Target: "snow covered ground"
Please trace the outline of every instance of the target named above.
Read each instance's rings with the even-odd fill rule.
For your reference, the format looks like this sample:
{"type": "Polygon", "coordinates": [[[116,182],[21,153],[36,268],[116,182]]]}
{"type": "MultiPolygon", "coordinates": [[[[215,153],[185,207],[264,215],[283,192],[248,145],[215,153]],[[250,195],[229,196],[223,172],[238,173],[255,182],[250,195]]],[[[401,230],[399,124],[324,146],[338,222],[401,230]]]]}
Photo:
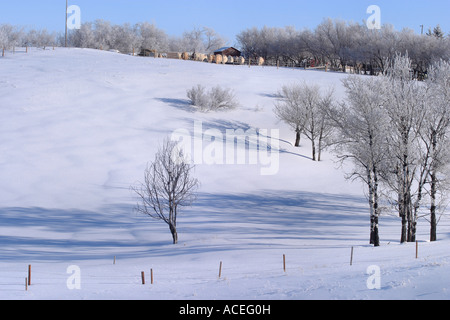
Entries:
{"type": "Polygon", "coordinates": [[[330,154],[324,154],[324,161],[317,163],[310,161],[310,148],[305,138],[300,149],[292,147],[294,133],[273,115],[274,96],[282,85],[303,80],[326,87],[334,85],[338,97],[343,97],[342,74],[266,67],[228,66],[185,61],[136,57],[86,49],[58,49],[52,50],[33,49],[27,54],[18,50],[0,60],[0,299],[322,299],[450,299],[450,220],[444,217],[438,227],[438,243],[428,243],[428,222],[419,221],[419,258],[415,257],[416,244],[399,245],[400,223],[397,217],[383,216],[380,222],[381,248],[368,246],[369,216],[361,184],[344,180],[344,168],[339,168],[330,154]],[[261,175],[261,165],[197,165],[195,173],[201,184],[198,200],[179,217],[179,245],[172,245],[170,232],[165,224],[137,214],[133,210],[136,199],[129,187],[142,178],[146,163],[152,160],[160,142],[176,130],[183,129],[194,132],[194,121],[201,122],[203,130],[216,129],[220,131],[255,128],[280,131],[278,169],[275,175],[261,175]],[[186,90],[198,84],[208,87],[220,85],[234,90],[241,106],[233,112],[195,113],[186,100],[186,90]],[[25,291],[28,264],[32,266],[31,286],[25,291]],[[146,285],[141,284],[141,271],[146,275],[146,285]],[[150,268],[154,274],[154,283],[150,285],[150,268]],[[218,276],[220,261],[223,265],[221,279],[218,276]],[[349,261],[352,246],[354,251],[352,266],[349,261]],[[286,258],[286,271],[283,270],[283,254],[286,258]]]}

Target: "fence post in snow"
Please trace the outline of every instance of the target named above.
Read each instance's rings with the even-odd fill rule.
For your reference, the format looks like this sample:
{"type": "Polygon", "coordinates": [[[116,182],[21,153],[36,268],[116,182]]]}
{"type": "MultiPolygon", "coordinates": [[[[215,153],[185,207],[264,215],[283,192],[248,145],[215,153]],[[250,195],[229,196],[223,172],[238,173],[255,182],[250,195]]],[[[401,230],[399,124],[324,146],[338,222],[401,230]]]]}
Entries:
{"type": "Polygon", "coordinates": [[[352,266],[353,260],[353,255],[354,249],[352,246],[351,251],[350,266],[352,266]]]}

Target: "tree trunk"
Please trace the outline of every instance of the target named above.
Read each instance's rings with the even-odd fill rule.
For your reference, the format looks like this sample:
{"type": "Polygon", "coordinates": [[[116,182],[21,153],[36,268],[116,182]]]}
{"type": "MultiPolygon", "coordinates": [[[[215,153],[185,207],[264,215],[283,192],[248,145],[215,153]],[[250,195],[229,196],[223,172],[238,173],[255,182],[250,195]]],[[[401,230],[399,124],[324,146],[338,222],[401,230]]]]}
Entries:
{"type": "Polygon", "coordinates": [[[314,139],[311,139],[312,145],[312,160],[315,161],[316,161],[316,148],[314,139]]]}
{"type": "Polygon", "coordinates": [[[374,186],[373,190],[374,194],[374,226],[373,233],[371,236],[373,239],[373,243],[375,247],[379,247],[380,246],[380,242],[378,228],[379,218],[380,214],[379,210],[379,206],[378,201],[379,203],[378,188],[378,175],[376,167],[375,166],[373,170],[374,182],[374,186]]]}
{"type": "Polygon", "coordinates": [[[177,244],[178,242],[178,237],[177,232],[176,225],[175,225],[172,223],[170,223],[169,226],[169,228],[171,232],[173,240],[173,244],[177,244]]]}
{"type": "Polygon", "coordinates": [[[318,149],[318,160],[320,163],[321,159],[322,148],[323,138],[323,125],[322,123],[322,128],[321,128],[319,136],[318,149]]]}
{"type": "Polygon", "coordinates": [[[370,217],[370,244],[372,244],[376,247],[380,246],[379,234],[378,229],[379,216],[378,207],[378,197],[377,193],[378,185],[376,170],[373,170],[373,175],[371,170],[367,168],[368,179],[369,195],[370,217]]]}
{"type": "Polygon", "coordinates": [[[295,147],[299,147],[300,145],[301,136],[301,132],[299,128],[297,126],[296,132],[296,136],[295,147]]]}
{"type": "Polygon", "coordinates": [[[401,230],[401,243],[405,243],[407,240],[407,221],[406,216],[403,212],[401,215],[401,221],[402,225],[401,230]]]}
{"type": "Polygon", "coordinates": [[[436,173],[433,171],[431,175],[431,197],[430,218],[430,241],[432,242],[437,241],[437,229],[436,208],[436,196],[437,182],[436,173]]]}
{"type": "MultiPolygon", "coordinates": [[[[430,216],[430,241],[433,242],[437,240],[437,228],[436,209],[436,205],[437,183],[437,176],[436,171],[433,164],[430,175],[431,177],[431,186],[430,195],[431,199],[430,216]]],[[[436,155],[437,143],[437,135],[436,131],[433,131],[431,139],[432,141],[432,153],[434,157],[436,155]]]]}
{"type": "Polygon", "coordinates": [[[370,244],[373,244],[375,248],[380,246],[379,232],[378,227],[378,221],[379,219],[377,215],[373,215],[371,218],[371,225],[370,244]]]}
{"type": "Polygon", "coordinates": [[[411,195],[409,191],[406,194],[406,214],[408,222],[407,237],[407,242],[415,242],[416,240],[416,225],[415,216],[412,207],[411,199],[411,195]]]}

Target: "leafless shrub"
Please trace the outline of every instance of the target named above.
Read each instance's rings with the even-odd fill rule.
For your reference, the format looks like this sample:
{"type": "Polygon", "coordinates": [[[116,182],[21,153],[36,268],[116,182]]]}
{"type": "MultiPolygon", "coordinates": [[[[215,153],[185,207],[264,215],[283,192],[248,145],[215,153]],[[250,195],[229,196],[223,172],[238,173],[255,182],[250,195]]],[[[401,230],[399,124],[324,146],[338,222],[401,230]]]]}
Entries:
{"type": "Polygon", "coordinates": [[[227,88],[222,88],[219,86],[213,87],[208,93],[202,85],[198,85],[187,91],[187,97],[191,100],[191,104],[197,107],[201,112],[216,111],[234,109],[238,106],[235,96],[232,90],[227,88]]]}

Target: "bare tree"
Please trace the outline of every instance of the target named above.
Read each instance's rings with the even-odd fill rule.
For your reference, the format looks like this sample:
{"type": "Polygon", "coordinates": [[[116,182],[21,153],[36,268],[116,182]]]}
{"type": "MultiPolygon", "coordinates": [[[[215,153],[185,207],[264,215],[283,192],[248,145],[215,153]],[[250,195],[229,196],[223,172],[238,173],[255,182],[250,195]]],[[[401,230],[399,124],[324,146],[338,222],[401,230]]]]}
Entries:
{"type": "Polygon", "coordinates": [[[289,86],[285,85],[278,94],[280,101],[275,104],[274,112],[279,119],[287,124],[294,129],[296,134],[295,147],[299,147],[300,145],[301,135],[305,127],[307,119],[307,113],[304,107],[301,99],[302,97],[302,93],[301,86],[297,84],[289,86]]]}
{"type": "Polygon", "coordinates": [[[177,219],[179,212],[179,208],[185,206],[190,206],[195,199],[195,192],[199,185],[199,181],[191,176],[195,166],[188,163],[182,150],[178,147],[176,142],[169,139],[165,139],[162,146],[157,153],[153,162],[148,165],[144,175],[144,183],[140,182],[137,186],[130,187],[138,196],[138,202],[136,207],[136,211],[149,216],[157,220],[161,220],[168,224],[173,239],[173,243],[177,244],[178,240],[177,227],[177,219]]]}

